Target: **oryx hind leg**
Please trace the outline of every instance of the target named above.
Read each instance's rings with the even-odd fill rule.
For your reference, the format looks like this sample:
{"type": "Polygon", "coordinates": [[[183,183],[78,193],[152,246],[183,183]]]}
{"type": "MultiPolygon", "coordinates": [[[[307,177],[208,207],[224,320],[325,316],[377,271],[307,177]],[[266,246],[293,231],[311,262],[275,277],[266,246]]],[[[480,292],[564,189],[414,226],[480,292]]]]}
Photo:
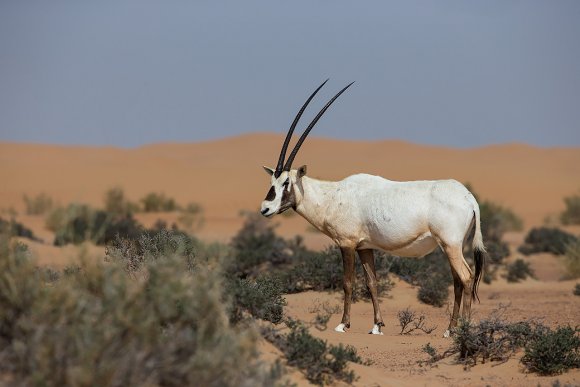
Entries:
{"type": "Polygon", "coordinates": [[[362,250],[357,250],[365,273],[366,285],[369,292],[370,293],[374,311],[374,324],[372,330],[368,333],[382,335],[381,328],[384,324],[379,307],[377,285],[376,273],[374,257],[374,252],[370,249],[360,249],[362,250]]]}
{"type": "Polygon", "coordinates": [[[343,278],[344,302],[343,316],[340,324],[334,330],[338,332],[346,332],[344,328],[350,328],[350,312],[352,300],[352,290],[354,281],[355,269],[355,248],[340,247],[343,260],[343,267],[344,271],[343,278]]]}
{"type": "Polygon", "coordinates": [[[472,290],[474,282],[474,274],[464,258],[461,245],[456,245],[454,246],[445,246],[444,249],[449,261],[454,281],[454,303],[453,310],[448,330],[444,333],[444,337],[449,337],[451,329],[456,328],[461,303],[463,302],[462,319],[469,319],[471,314],[472,290]]]}

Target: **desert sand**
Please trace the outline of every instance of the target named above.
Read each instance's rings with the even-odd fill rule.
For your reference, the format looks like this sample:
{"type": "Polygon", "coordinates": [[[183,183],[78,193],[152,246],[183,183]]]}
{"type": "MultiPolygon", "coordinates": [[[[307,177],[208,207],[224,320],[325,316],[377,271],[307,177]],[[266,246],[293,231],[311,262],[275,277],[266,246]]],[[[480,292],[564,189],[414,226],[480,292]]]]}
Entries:
{"type": "MultiPolygon", "coordinates": [[[[12,208],[18,212],[17,218],[45,242],[25,241],[43,265],[63,267],[80,254],[100,258],[105,250],[90,244],[58,248],[51,245],[53,234],[44,228],[44,217],[24,215],[23,194],[31,196],[44,192],[61,204],[76,202],[102,206],[104,191],[116,186],[123,188],[129,199],[136,201],[149,192],[162,192],[183,204],[196,201],[204,208],[205,224],[197,235],[203,239],[227,242],[242,225],[241,211],[255,211],[268,190],[269,177],[262,171],[261,165],[275,166],[283,137],[275,134],[251,134],[244,136],[203,143],[181,144],[157,144],[133,149],[0,143],[0,211],[12,208]]],[[[417,145],[397,141],[363,142],[329,140],[314,137],[307,140],[294,165],[307,164],[309,176],[331,180],[362,172],[380,175],[394,180],[453,179],[471,184],[480,196],[511,208],[524,220],[526,230],[505,236],[513,251],[510,261],[520,256],[515,252],[529,228],[543,224],[547,217],[554,218],[564,207],[563,198],[580,190],[580,148],[540,148],[519,144],[497,145],[478,148],[456,149],[417,145]]],[[[436,385],[551,386],[555,380],[573,385],[580,385],[580,371],[576,370],[554,377],[542,377],[524,372],[519,360],[521,353],[504,364],[490,363],[466,369],[449,357],[433,367],[416,363],[429,357],[420,349],[428,342],[439,351],[449,348],[451,341],[441,337],[448,321],[448,308],[436,308],[417,302],[417,288],[394,278],[396,285],[390,293],[381,299],[381,306],[386,325],[383,337],[366,334],[372,325],[372,305],[366,301],[353,304],[352,329],[344,335],[331,330],[340,321],[340,314],[332,315],[327,331],[310,330],[313,334],[330,342],[354,345],[362,357],[373,362],[371,366],[351,365],[359,377],[356,386],[428,386],[436,385]],[[438,327],[432,334],[399,335],[397,312],[408,307],[425,315],[428,323],[438,327]]],[[[501,304],[510,304],[505,317],[511,320],[542,318],[547,325],[580,324],[580,298],[571,294],[576,281],[561,281],[563,270],[559,259],[549,254],[537,254],[528,258],[538,278],[511,285],[501,278],[489,285],[482,284],[480,291],[481,304],[474,304],[474,319],[484,318],[501,304]]],[[[307,321],[313,320],[312,306],[325,300],[334,306],[342,303],[342,293],[308,292],[287,296],[287,315],[307,321]]],[[[277,232],[286,237],[301,234],[309,247],[319,249],[331,243],[325,236],[311,231],[306,221],[296,215],[275,217],[271,221],[279,225],[277,232]]],[[[138,214],[137,219],[148,227],[160,218],[169,223],[176,221],[178,213],[138,214]]],[[[265,342],[261,347],[265,359],[273,359],[280,355],[265,342]]],[[[291,379],[302,386],[308,382],[298,371],[292,371],[291,379]]],[[[576,235],[580,234],[580,228],[570,228],[576,235]]]]}

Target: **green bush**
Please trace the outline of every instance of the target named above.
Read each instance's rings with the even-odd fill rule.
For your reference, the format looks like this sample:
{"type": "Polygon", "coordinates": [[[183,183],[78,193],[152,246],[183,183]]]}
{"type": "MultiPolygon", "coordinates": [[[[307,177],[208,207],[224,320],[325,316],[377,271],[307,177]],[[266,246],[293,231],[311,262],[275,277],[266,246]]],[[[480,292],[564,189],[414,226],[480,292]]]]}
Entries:
{"type": "Polygon", "coordinates": [[[559,374],[573,368],[580,368],[580,329],[568,327],[558,327],[555,331],[549,330],[546,331],[536,337],[526,345],[524,354],[522,361],[529,370],[544,375],[554,375],[559,374]]]}
{"type": "Polygon", "coordinates": [[[507,266],[507,273],[506,278],[508,282],[519,282],[529,277],[534,279],[534,274],[532,268],[531,270],[530,264],[521,259],[518,259],[511,264],[507,266]]]}
{"type": "Polygon", "coordinates": [[[539,227],[541,228],[533,228],[526,237],[523,245],[518,248],[518,251],[525,255],[542,252],[547,252],[559,255],[565,254],[567,245],[577,241],[577,238],[573,235],[556,228],[539,227]]]}
{"type": "Polygon", "coordinates": [[[275,265],[286,264],[290,262],[293,254],[292,250],[288,242],[276,235],[274,231],[274,226],[259,214],[251,213],[246,215],[246,218],[242,227],[234,237],[231,242],[233,253],[228,263],[228,271],[240,277],[251,276],[256,276],[260,271],[260,266],[264,264],[271,265],[275,265]]]}
{"type": "Polygon", "coordinates": [[[283,308],[286,304],[285,300],[282,296],[282,287],[279,281],[269,277],[261,277],[256,280],[233,278],[230,283],[230,292],[233,299],[230,317],[233,322],[243,321],[245,311],[255,318],[269,321],[277,325],[283,320],[283,308]]]}
{"type": "Polygon", "coordinates": [[[13,237],[22,237],[37,241],[39,241],[39,239],[35,237],[32,231],[13,219],[9,221],[0,218],[0,234],[1,234],[13,237]]]}
{"type": "Polygon", "coordinates": [[[160,259],[164,259],[168,256],[177,256],[182,258],[182,268],[192,272],[196,265],[196,249],[199,245],[198,241],[189,235],[177,230],[169,230],[164,228],[149,230],[142,230],[137,236],[132,238],[118,236],[106,247],[106,256],[111,260],[120,261],[129,273],[134,273],[142,269],[148,262],[152,262],[160,259]]]}
{"type": "Polygon", "coordinates": [[[174,199],[166,197],[164,193],[157,193],[151,192],[141,199],[142,207],[144,212],[169,212],[178,210],[180,208],[177,204],[174,199]]]}
{"type": "Polygon", "coordinates": [[[86,205],[72,204],[67,207],[55,209],[48,218],[47,224],[55,233],[54,245],[59,246],[65,245],[70,243],[75,244],[79,244],[85,241],[91,241],[98,245],[104,245],[112,241],[118,236],[133,238],[140,234],[141,228],[139,224],[130,215],[124,216],[119,216],[100,210],[96,210],[86,205]]]}
{"type": "Polygon", "coordinates": [[[317,338],[311,335],[305,326],[295,321],[289,320],[288,325],[291,332],[286,336],[275,336],[266,337],[272,342],[283,352],[287,359],[288,365],[296,367],[303,370],[308,380],[313,383],[320,385],[327,385],[339,380],[351,384],[355,379],[355,373],[347,368],[347,362],[363,363],[361,359],[358,355],[354,347],[341,345],[336,346],[332,345],[328,345],[326,341],[317,338]]]}
{"type": "Polygon", "coordinates": [[[106,212],[111,213],[116,215],[127,216],[134,213],[139,211],[139,207],[138,204],[128,201],[125,197],[123,189],[119,187],[113,187],[106,192],[104,196],[104,208],[106,212]]]}
{"type": "Polygon", "coordinates": [[[566,246],[565,253],[563,257],[564,266],[566,270],[566,277],[571,279],[575,279],[580,278],[580,238],[575,241],[571,242],[566,246]]]}
{"type": "Polygon", "coordinates": [[[83,265],[80,270],[74,270],[49,285],[42,280],[25,251],[8,247],[5,239],[0,246],[0,372],[10,374],[12,384],[53,386],[72,385],[105,385],[109,386],[148,385],[180,386],[185,385],[214,385],[235,386],[273,385],[275,376],[260,365],[256,349],[257,335],[250,329],[230,325],[220,277],[215,271],[201,269],[191,272],[181,269],[182,258],[170,256],[146,262],[147,276],[139,280],[130,279],[122,266],[114,263],[83,265]]]}
{"type": "Polygon", "coordinates": [[[580,224],[580,195],[576,194],[569,197],[564,198],[566,209],[561,213],[560,218],[561,222],[566,225],[575,224],[580,224]]]}
{"type": "Polygon", "coordinates": [[[414,285],[419,286],[418,299],[427,304],[439,307],[444,306],[447,300],[449,292],[448,287],[453,284],[450,267],[446,256],[439,248],[423,258],[419,259],[413,259],[387,256],[382,258],[382,265],[387,265],[392,273],[396,274],[402,279],[414,285]]]}
{"type": "Polygon", "coordinates": [[[528,343],[547,329],[546,327],[540,324],[525,322],[510,323],[505,321],[497,314],[493,314],[490,318],[482,320],[477,324],[468,320],[460,320],[458,327],[454,331],[452,349],[446,353],[451,354],[458,354],[461,361],[469,365],[476,365],[478,362],[485,363],[489,361],[506,361],[520,348],[528,343]]]}
{"type": "Polygon", "coordinates": [[[192,231],[196,231],[200,229],[203,225],[205,221],[203,214],[203,209],[200,204],[194,203],[189,203],[185,208],[181,210],[181,214],[179,215],[178,222],[182,225],[188,230],[192,231]]]}
{"type": "Polygon", "coordinates": [[[422,281],[418,293],[418,299],[425,304],[432,305],[437,307],[441,307],[445,305],[447,301],[449,295],[448,284],[445,278],[439,275],[434,275],[423,280],[422,281]]]}
{"type": "Polygon", "coordinates": [[[31,215],[42,215],[52,209],[53,205],[53,201],[51,197],[44,193],[41,193],[34,197],[28,197],[27,195],[23,195],[23,199],[25,203],[26,210],[26,214],[31,215]]]}

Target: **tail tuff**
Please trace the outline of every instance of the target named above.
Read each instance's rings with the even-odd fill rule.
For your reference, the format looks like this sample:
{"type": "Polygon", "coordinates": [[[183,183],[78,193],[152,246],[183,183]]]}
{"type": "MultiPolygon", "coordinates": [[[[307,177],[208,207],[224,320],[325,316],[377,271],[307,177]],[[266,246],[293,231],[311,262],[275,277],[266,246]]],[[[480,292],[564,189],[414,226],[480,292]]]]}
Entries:
{"type": "Polygon", "coordinates": [[[479,207],[476,202],[474,207],[475,227],[475,232],[473,241],[473,245],[475,265],[475,275],[472,292],[472,299],[479,301],[479,298],[477,293],[479,284],[483,275],[486,253],[485,247],[483,241],[481,230],[479,207]]]}

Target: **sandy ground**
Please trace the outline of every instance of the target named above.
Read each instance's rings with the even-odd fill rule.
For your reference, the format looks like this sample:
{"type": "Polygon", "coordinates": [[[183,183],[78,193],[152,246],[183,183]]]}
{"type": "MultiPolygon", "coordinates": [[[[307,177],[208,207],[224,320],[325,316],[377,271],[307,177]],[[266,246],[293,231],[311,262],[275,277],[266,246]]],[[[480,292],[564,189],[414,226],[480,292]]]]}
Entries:
{"type": "MultiPolygon", "coordinates": [[[[31,229],[43,242],[25,241],[42,264],[62,269],[82,255],[98,259],[104,255],[104,249],[90,244],[60,248],[52,246],[53,234],[45,228],[45,217],[24,215],[23,193],[32,196],[44,191],[59,203],[82,202],[101,207],[104,192],[114,186],[121,186],[134,202],[149,192],[162,192],[182,203],[199,202],[205,210],[205,225],[196,233],[201,239],[227,242],[244,223],[239,211],[256,209],[267,190],[268,178],[261,169],[262,164],[274,165],[282,138],[276,135],[256,134],[200,144],[162,144],[132,149],[71,147],[22,144],[0,144],[0,210],[12,208],[19,212],[17,219],[31,229]]],[[[352,173],[364,171],[398,180],[453,178],[463,182],[470,181],[481,196],[512,208],[523,218],[527,228],[543,224],[545,217],[553,217],[563,209],[562,197],[579,191],[580,185],[580,148],[545,149],[515,144],[463,150],[429,147],[393,141],[377,142],[348,142],[312,138],[303,148],[296,164],[308,164],[310,176],[328,179],[339,179],[352,173]]],[[[386,325],[383,337],[366,334],[372,325],[372,304],[361,301],[353,305],[351,330],[342,335],[331,329],[339,323],[341,312],[332,316],[327,330],[310,329],[312,333],[334,344],[342,343],[355,346],[362,357],[373,362],[371,366],[351,365],[359,377],[356,386],[464,386],[551,386],[556,379],[562,384],[580,385],[580,371],[576,370],[554,377],[542,377],[525,373],[519,361],[521,352],[504,364],[485,364],[466,369],[452,358],[438,362],[434,367],[417,363],[429,357],[421,349],[428,342],[440,352],[450,347],[450,340],[441,338],[449,319],[449,308],[436,308],[417,302],[417,288],[394,278],[395,286],[389,294],[381,299],[381,308],[386,325]],[[432,334],[400,335],[396,313],[408,307],[426,316],[428,324],[438,327],[432,334]]],[[[559,259],[549,254],[537,254],[527,258],[537,277],[518,284],[510,284],[501,278],[489,285],[482,284],[480,290],[481,303],[473,305],[474,319],[485,318],[500,305],[510,304],[504,317],[514,321],[537,318],[552,326],[565,324],[580,325],[580,297],[571,294],[576,281],[560,281],[565,272],[559,259]]],[[[308,292],[287,296],[287,315],[306,321],[314,319],[313,306],[326,301],[332,305],[342,305],[342,293],[308,292]]],[[[320,249],[330,244],[326,237],[310,228],[306,221],[296,215],[273,218],[278,233],[287,237],[301,234],[309,248],[320,249]]],[[[138,214],[137,219],[146,226],[152,226],[159,218],[170,224],[177,221],[178,213],[138,214]]],[[[268,343],[261,344],[264,359],[273,360],[281,355],[268,343]]],[[[525,232],[505,235],[513,251],[523,240],[525,232]]],[[[289,378],[300,386],[309,384],[302,374],[294,369],[289,378]]],[[[580,236],[580,227],[572,227],[567,230],[580,236]]],[[[521,257],[514,252],[508,261],[521,257]]]]}

